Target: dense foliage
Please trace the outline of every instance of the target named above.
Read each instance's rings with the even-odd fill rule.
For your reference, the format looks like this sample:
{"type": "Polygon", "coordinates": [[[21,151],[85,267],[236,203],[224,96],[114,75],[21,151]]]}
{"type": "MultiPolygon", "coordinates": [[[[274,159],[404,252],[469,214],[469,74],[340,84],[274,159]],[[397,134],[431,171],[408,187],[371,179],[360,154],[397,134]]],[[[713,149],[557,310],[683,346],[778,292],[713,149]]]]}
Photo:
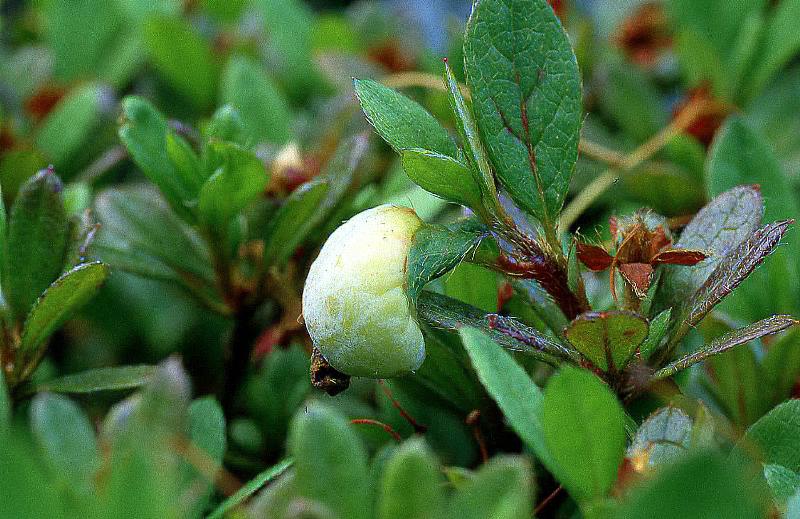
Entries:
{"type": "Polygon", "coordinates": [[[294,0],[195,1],[41,0],[0,2],[0,512],[3,517],[501,518],[558,517],[800,517],[800,303],[799,238],[793,225],[800,212],[799,0],[615,1],[476,0],[468,20],[434,20],[436,38],[382,3],[362,2],[335,10],[294,0]]]}

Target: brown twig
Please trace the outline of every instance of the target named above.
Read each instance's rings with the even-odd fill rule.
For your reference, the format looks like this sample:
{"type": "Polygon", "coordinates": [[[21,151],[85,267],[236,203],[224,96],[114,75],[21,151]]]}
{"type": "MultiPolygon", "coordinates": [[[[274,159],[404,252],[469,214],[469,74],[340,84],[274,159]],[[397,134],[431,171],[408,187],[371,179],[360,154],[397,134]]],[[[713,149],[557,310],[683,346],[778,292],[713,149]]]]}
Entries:
{"type": "Polygon", "coordinates": [[[559,493],[564,489],[560,484],[557,488],[535,507],[534,511],[534,515],[538,515],[559,493]]]}

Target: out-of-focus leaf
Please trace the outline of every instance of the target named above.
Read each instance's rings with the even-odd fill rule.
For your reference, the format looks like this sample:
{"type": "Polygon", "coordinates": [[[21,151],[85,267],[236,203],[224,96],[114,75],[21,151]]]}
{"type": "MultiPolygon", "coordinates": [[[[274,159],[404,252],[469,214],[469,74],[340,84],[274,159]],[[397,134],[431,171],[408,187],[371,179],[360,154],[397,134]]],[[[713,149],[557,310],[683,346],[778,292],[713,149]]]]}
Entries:
{"type": "Polygon", "coordinates": [[[702,250],[710,254],[705,260],[694,266],[665,266],[662,275],[660,296],[670,299],[666,303],[671,305],[700,288],[719,263],[726,257],[729,252],[759,227],[764,210],[760,189],[754,186],[745,185],[735,187],[717,196],[694,217],[682,232],[675,246],[682,249],[702,250]]]}
{"type": "Polygon", "coordinates": [[[761,362],[763,373],[768,382],[768,388],[771,393],[771,404],[776,404],[783,401],[789,396],[794,385],[800,376],[800,329],[794,329],[789,331],[770,344],[768,349],[761,362]]]}
{"type": "Polygon", "coordinates": [[[247,129],[247,140],[254,143],[264,141],[279,144],[286,142],[290,137],[291,114],[286,101],[266,73],[263,67],[251,59],[241,56],[233,56],[222,74],[220,100],[221,104],[230,104],[239,111],[247,129]]]}
{"type": "Polygon", "coordinates": [[[289,258],[308,235],[317,222],[315,216],[328,193],[330,184],[328,180],[313,180],[302,185],[293,191],[270,221],[265,242],[264,257],[266,262],[278,264],[282,264],[289,258]]]}
{"type": "Polygon", "coordinates": [[[40,384],[36,388],[37,392],[45,391],[56,393],[90,393],[100,391],[117,391],[138,388],[149,382],[155,370],[155,366],[145,365],[138,365],[134,366],[123,366],[103,368],[99,368],[55,378],[40,384]]]}
{"type": "Polygon", "coordinates": [[[144,25],[144,40],[153,65],[168,84],[179,92],[189,101],[199,108],[206,108],[211,105],[215,96],[216,80],[216,68],[209,45],[185,19],[162,16],[156,16],[147,20],[144,25]]]}
{"type": "Polygon", "coordinates": [[[748,476],[739,465],[728,462],[716,454],[700,453],[682,460],[661,470],[656,476],[633,489],[623,504],[613,516],[625,519],[669,519],[677,517],[705,518],[720,517],[745,519],[763,517],[765,513],[764,499],[750,483],[748,476]]]}
{"type": "Polygon", "coordinates": [[[279,462],[263,471],[246,483],[234,494],[222,502],[212,513],[208,515],[207,519],[221,519],[227,513],[242,503],[265,485],[276,479],[288,470],[292,466],[293,462],[289,457],[279,462]]]}
{"type": "Polygon", "coordinates": [[[491,241],[492,239],[488,229],[480,227],[471,228],[462,226],[454,230],[438,226],[426,226],[421,228],[416,232],[408,257],[406,271],[408,292],[411,299],[415,300],[424,286],[429,282],[444,274],[469,257],[476,252],[484,240],[491,241]]]}
{"type": "Polygon", "coordinates": [[[622,369],[639,346],[648,337],[648,323],[642,316],[628,312],[595,312],[582,314],[572,321],[563,333],[573,346],[602,370],[617,369],[622,369]]]}
{"type": "Polygon", "coordinates": [[[648,335],[640,347],[640,352],[642,359],[647,360],[659,346],[667,331],[669,326],[672,310],[670,307],[657,315],[656,317],[649,321],[649,326],[648,335]]]}
{"type": "Polygon", "coordinates": [[[223,228],[230,220],[234,216],[252,202],[263,192],[269,178],[262,162],[251,152],[230,143],[215,142],[209,144],[219,162],[213,166],[215,171],[206,181],[199,192],[198,203],[198,212],[204,222],[223,228]]]}
{"type": "Polygon", "coordinates": [[[770,488],[777,503],[781,506],[785,506],[788,500],[800,490],[800,474],[790,470],[782,466],[773,464],[768,464],[764,466],[764,476],[770,488]]]}
{"type": "Polygon", "coordinates": [[[554,465],[553,459],[546,443],[543,416],[543,394],[521,366],[515,362],[513,358],[488,336],[477,328],[460,328],[459,333],[479,378],[484,386],[503,412],[511,426],[528,446],[547,467],[552,469],[554,465]]]}
{"type": "Polygon", "coordinates": [[[604,70],[605,80],[598,90],[599,97],[598,102],[625,133],[639,142],[643,142],[655,134],[668,123],[667,115],[658,91],[644,71],[631,66],[626,62],[608,56],[608,70],[604,70]]]}
{"type": "Polygon", "coordinates": [[[627,452],[627,457],[639,459],[644,456],[649,467],[653,467],[679,460],[691,446],[693,421],[681,408],[667,407],[658,410],[648,417],[640,426],[627,452]]]}
{"type": "Polygon", "coordinates": [[[206,176],[201,167],[199,158],[188,142],[182,137],[172,132],[167,132],[165,142],[166,151],[175,173],[179,176],[179,183],[184,186],[188,193],[194,194],[198,193],[204,181],[206,176]]]}
{"type": "Polygon", "coordinates": [[[444,497],[442,490],[443,481],[436,458],[421,438],[412,438],[399,447],[386,463],[380,485],[377,516],[383,519],[424,519],[440,517],[443,511],[444,497]]]}
{"type": "Polygon", "coordinates": [[[209,141],[216,140],[232,142],[243,146],[247,144],[245,141],[245,126],[240,112],[232,106],[228,104],[217,109],[208,122],[202,129],[203,136],[209,141]]]}
{"type": "MultiPolygon", "coordinates": [[[[189,439],[191,443],[191,448],[196,449],[214,463],[218,469],[221,465],[226,446],[226,432],[225,417],[221,407],[213,397],[206,397],[193,401],[189,408],[189,439]]],[[[187,517],[200,517],[208,504],[209,497],[213,489],[213,483],[212,474],[202,473],[186,462],[183,468],[183,483],[187,491],[191,491],[195,499],[185,512],[187,517]],[[204,492],[197,488],[204,488],[204,492]]]]}
{"type": "Polygon", "coordinates": [[[796,23],[800,15],[800,2],[796,0],[784,0],[775,6],[764,26],[762,32],[762,39],[756,52],[757,58],[752,71],[744,85],[745,91],[752,96],[760,92],[772,77],[789,61],[795,56],[800,47],[800,35],[796,29],[796,23]]]}
{"type": "Polygon", "coordinates": [[[744,436],[737,444],[733,454],[737,456],[750,456],[766,464],[777,464],[795,472],[800,472],[800,451],[797,447],[800,434],[800,400],[791,400],[773,408],[769,413],[762,417],[747,430],[744,436]]]}
{"type": "Polygon", "coordinates": [[[66,165],[73,156],[90,141],[96,131],[106,105],[110,104],[111,93],[99,86],[93,84],[89,84],[75,89],[59,102],[43,122],[35,137],[37,146],[57,168],[66,165]]]}
{"type": "Polygon", "coordinates": [[[76,404],[66,397],[42,392],[34,398],[31,407],[31,425],[36,441],[43,452],[47,464],[59,480],[69,484],[77,494],[87,493],[92,488],[96,471],[100,468],[101,460],[92,425],[87,417],[76,404]]]}
{"type": "Polygon", "coordinates": [[[296,416],[292,424],[289,441],[289,449],[295,460],[295,486],[298,496],[321,503],[337,516],[355,519],[365,519],[371,515],[368,494],[368,481],[367,458],[362,443],[347,421],[342,415],[319,403],[312,402],[296,416]]]}
{"type": "Polygon", "coordinates": [[[479,471],[456,492],[449,505],[449,519],[481,519],[485,518],[500,519],[526,519],[531,517],[533,486],[529,464],[522,457],[498,456],[483,465],[479,471]]]}
{"type": "Polygon", "coordinates": [[[8,231],[7,252],[2,284],[5,296],[18,320],[24,318],[39,296],[60,275],[64,262],[69,234],[68,221],[61,192],[64,186],[52,170],[48,169],[40,172],[29,180],[21,189],[11,209],[8,231]]]}
{"type": "Polygon", "coordinates": [[[45,517],[55,519],[66,519],[73,516],[66,513],[67,508],[60,498],[57,488],[52,483],[52,478],[48,478],[44,472],[41,462],[34,454],[30,444],[13,435],[4,440],[3,454],[0,458],[0,474],[4,474],[3,481],[4,485],[0,485],[0,500],[3,504],[3,513],[11,517],[45,517]]]}
{"type": "Polygon", "coordinates": [[[457,266],[443,278],[444,291],[446,295],[457,299],[484,311],[492,313],[498,311],[498,277],[497,273],[479,265],[463,262],[457,266]]]}
{"type": "Polygon", "coordinates": [[[355,91],[366,116],[379,135],[397,151],[414,148],[427,150],[453,158],[457,157],[456,145],[448,133],[424,108],[414,101],[391,89],[371,80],[355,80],[355,91]]]}
{"type": "Polygon", "coordinates": [[[184,202],[193,198],[198,192],[192,187],[193,183],[187,183],[172,164],[167,151],[167,136],[169,132],[166,120],[149,102],[141,98],[131,96],[124,99],[122,103],[124,122],[119,130],[119,136],[134,161],[151,182],[157,186],[178,214],[185,218],[190,217],[184,202]]]}
{"type": "Polygon", "coordinates": [[[10,430],[11,426],[12,412],[13,408],[12,403],[6,382],[4,370],[0,370],[0,438],[4,437],[10,430]]]}
{"type": "Polygon", "coordinates": [[[746,427],[754,422],[767,411],[766,405],[767,397],[763,389],[764,376],[752,347],[742,346],[713,357],[708,358],[705,364],[705,369],[710,380],[706,385],[711,391],[715,400],[732,422],[742,427],[746,427]]]}
{"type": "Polygon", "coordinates": [[[625,446],[624,412],[615,395],[599,378],[589,371],[565,365],[557,374],[550,378],[544,392],[541,420],[546,447],[554,463],[554,474],[576,500],[586,503],[606,495],[616,480],[619,466],[623,459],[625,446]]]}
{"type": "Polygon", "coordinates": [[[654,380],[668,377],[710,357],[724,352],[734,347],[762,337],[780,332],[796,324],[796,320],[790,316],[784,315],[777,315],[762,320],[739,329],[734,330],[714,340],[709,344],[692,353],[685,356],[671,363],[658,371],[653,376],[654,380]]]}
{"type": "Polygon", "coordinates": [[[467,83],[472,94],[474,112],[485,144],[496,173],[516,202],[536,216],[546,228],[552,228],[564,201],[577,157],[577,147],[582,114],[580,77],[575,56],[565,32],[546,0],[483,0],[475,5],[466,30],[464,50],[467,83]]]}
{"type": "Polygon", "coordinates": [[[442,198],[471,208],[480,212],[482,207],[480,186],[476,183],[469,168],[464,164],[447,156],[421,149],[412,148],[401,151],[403,169],[414,182],[424,189],[442,198]]]}

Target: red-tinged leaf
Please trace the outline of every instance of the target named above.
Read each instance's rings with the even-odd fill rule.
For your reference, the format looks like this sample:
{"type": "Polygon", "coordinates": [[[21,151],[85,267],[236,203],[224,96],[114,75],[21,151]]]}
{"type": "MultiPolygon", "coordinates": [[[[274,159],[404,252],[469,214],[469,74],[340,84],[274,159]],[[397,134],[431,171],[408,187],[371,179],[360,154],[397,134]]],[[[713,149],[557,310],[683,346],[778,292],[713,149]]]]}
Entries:
{"type": "Polygon", "coordinates": [[[593,271],[599,272],[608,269],[614,259],[606,250],[599,246],[577,242],[577,257],[586,267],[593,271]]]}
{"type": "Polygon", "coordinates": [[[618,269],[623,277],[632,287],[638,298],[644,298],[650,286],[651,276],[653,269],[651,265],[644,263],[628,263],[619,265],[618,269]]]}
{"type": "Polygon", "coordinates": [[[619,227],[618,218],[612,215],[609,219],[609,227],[612,240],[616,242],[619,227]]]}
{"type": "Polygon", "coordinates": [[[707,258],[708,254],[700,250],[678,249],[668,249],[660,252],[651,259],[651,264],[655,265],[662,264],[668,264],[689,266],[693,266],[707,258]]]}

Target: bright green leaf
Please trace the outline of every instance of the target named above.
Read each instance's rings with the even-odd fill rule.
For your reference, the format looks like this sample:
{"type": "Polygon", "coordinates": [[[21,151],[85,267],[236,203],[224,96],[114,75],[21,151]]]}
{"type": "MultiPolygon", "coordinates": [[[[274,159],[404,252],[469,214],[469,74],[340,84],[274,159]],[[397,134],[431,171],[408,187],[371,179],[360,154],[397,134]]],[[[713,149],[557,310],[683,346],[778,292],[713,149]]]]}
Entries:
{"type": "Polygon", "coordinates": [[[138,365],[134,366],[122,366],[93,369],[56,378],[37,385],[37,392],[46,391],[56,393],[90,393],[100,391],[117,391],[138,388],[149,382],[155,370],[155,366],[145,365],[138,365]]]}
{"type": "Polygon", "coordinates": [[[774,408],[750,427],[737,445],[735,453],[741,454],[751,454],[766,464],[777,464],[795,472],[800,472],[800,449],[798,449],[798,438],[800,438],[800,400],[790,400],[774,408]]]}
{"type": "Polygon", "coordinates": [[[648,322],[640,316],[629,312],[614,311],[610,312],[594,312],[582,314],[572,321],[563,333],[573,346],[603,371],[614,369],[622,369],[640,345],[648,337],[648,322]]]}
{"type": "Polygon", "coordinates": [[[328,194],[330,185],[326,180],[315,180],[303,184],[292,192],[275,215],[271,219],[267,232],[267,237],[265,241],[264,257],[267,262],[278,264],[283,264],[294,252],[311,231],[317,222],[315,216],[319,213],[321,204],[328,194]]]}
{"type": "Polygon", "coordinates": [[[449,517],[456,519],[526,519],[531,518],[533,486],[531,478],[531,468],[523,457],[498,456],[483,465],[480,470],[455,493],[449,505],[449,517]]]}
{"type": "Polygon", "coordinates": [[[412,438],[400,446],[386,463],[380,483],[380,493],[378,501],[378,517],[385,519],[433,519],[439,517],[443,511],[444,497],[442,490],[443,479],[436,458],[421,438],[412,438]]]}
{"type": "Polygon", "coordinates": [[[482,210],[481,188],[475,181],[469,168],[460,162],[447,156],[425,150],[412,148],[401,151],[403,169],[414,182],[424,189],[447,200],[460,204],[478,211],[482,210]]]}

